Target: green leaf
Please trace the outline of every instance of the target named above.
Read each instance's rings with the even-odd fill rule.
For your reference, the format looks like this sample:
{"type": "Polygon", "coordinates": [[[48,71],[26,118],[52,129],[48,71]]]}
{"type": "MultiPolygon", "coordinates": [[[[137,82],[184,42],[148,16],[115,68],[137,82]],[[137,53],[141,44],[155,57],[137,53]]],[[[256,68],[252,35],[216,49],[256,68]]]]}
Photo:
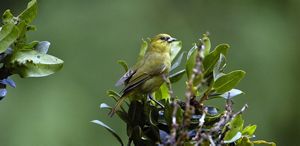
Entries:
{"type": "Polygon", "coordinates": [[[116,101],[118,101],[118,99],[122,96],[120,94],[112,90],[108,90],[107,93],[108,96],[111,97],[116,101]]]}
{"type": "Polygon", "coordinates": [[[197,46],[195,44],[189,51],[187,55],[186,70],[187,76],[189,80],[190,78],[193,73],[193,69],[195,65],[196,61],[196,57],[198,52],[197,46]]]}
{"type": "Polygon", "coordinates": [[[254,146],[254,144],[248,139],[250,138],[244,137],[243,138],[239,140],[236,144],[238,146],[254,146]]]}
{"type": "Polygon", "coordinates": [[[171,71],[177,68],[181,63],[184,53],[185,52],[181,53],[179,57],[174,61],[173,60],[172,65],[170,71],[171,71]],[[174,63],[173,64],[173,62],[174,62],[174,63]]]}
{"type": "Polygon", "coordinates": [[[137,61],[137,62],[141,62],[139,61],[143,60],[145,53],[147,49],[148,45],[147,41],[143,40],[142,39],[142,43],[139,54],[137,61]]]}
{"type": "Polygon", "coordinates": [[[224,143],[231,143],[237,140],[242,137],[242,133],[241,132],[243,127],[244,121],[241,114],[238,114],[231,122],[230,120],[229,127],[230,130],[226,132],[224,139],[224,143]]]}
{"type": "Polygon", "coordinates": [[[2,18],[3,24],[13,23],[13,16],[14,18],[13,14],[9,11],[11,10],[6,10],[3,15],[2,18]]]}
{"type": "Polygon", "coordinates": [[[221,94],[226,92],[230,90],[236,86],[245,75],[245,72],[241,70],[235,70],[237,71],[233,71],[229,73],[218,78],[215,82],[213,86],[213,87],[216,91],[217,93],[221,93],[221,94]]]}
{"type": "Polygon", "coordinates": [[[230,125],[230,129],[235,129],[235,128],[239,130],[240,131],[241,131],[243,127],[244,121],[242,118],[242,116],[243,115],[239,114],[230,122],[229,127],[230,125]]]}
{"type": "Polygon", "coordinates": [[[169,91],[166,83],[165,83],[161,85],[158,91],[156,91],[155,95],[155,99],[159,101],[160,100],[166,100],[170,99],[169,91]]]}
{"type": "Polygon", "coordinates": [[[114,130],[99,120],[95,120],[91,121],[91,122],[99,125],[107,130],[119,141],[122,146],[124,145],[121,138],[120,137],[114,130]]]}
{"type": "Polygon", "coordinates": [[[202,39],[202,42],[204,46],[204,56],[208,55],[210,51],[211,47],[211,43],[209,38],[205,33],[202,39]]]}
{"type": "Polygon", "coordinates": [[[27,24],[31,23],[35,18],[37,15],[37,1],[35,0],[33,0],[29,2],[27,6],[27,9],[22,12],[18,17],[20,20],[24,20],[27,24]]]}
{"type": "Polygon", "coordinates": [[[225,138],[224,139],[224,143],[232,143],[236,141],[242,137],[242,136],[241,132],[237,131],[237,132],[234,130],[230,130],[230,132],[226,134],[225,138]],[[232,134],[235,133],[235,135],[232,134]],[[227,138],[230,137],[232,138],[227,138]]]}
{"type": "Polygon", "coordinates": [[[246,135],[250,137],[252,137],[255,131],[257,126],[255,125],[250,125],[246,127],[245,127],[242,132],[242,135],[246,135]]]}
{"type": "Polygon", "coordinates": [[[122,60],[118,60],[118,64],[120,64],[124,69],[126,73],[128,70],[128,66],[126,62],[127,61],[122,60]]]}
{"type": "Polygon", "coordinates": [[[216,51],[222,53],[226,58],[228,51],[228,50],[230,47],[230,45],[228,44],[220,44],[218,45],[217,45],[215,49],[216,51]]]}
{"type": "Polygon", "coordinates": [[[19,35],[19,31],[17,27],[13,24],[12,23],[8,23],[4,25],[3,26],[0,32],[0,53],[2,53],[17,39],[19,35]]]}
{"type": "Polygon", "coordinates": [[[217,62],[213,70],[213,72],[214,80],[215,80],[219,77],[223,75],[223,73],[222,73],[226,66],[226,57],[222,54],[220,54],[219,60],[217,62]]]}
{"type": "MultiPolygon", "coordinates": [[[[172,123],[172,121],[173,109],[174,109],[172,105],[170,104],[166,104],[164,111],[164,117],[169,127],[171,127],[172,123]]],[[[177,109],[176,118],[176,122],[180,125],[182,123],[183,115],[183,110],[180,108],[177,109]]]]}
{"type": "Polygon", "coordinates": [[[204,75],[205,74],[206,75],[212,72],[214,69],[220,57],[220,54],[222,54],[226,56],[229,46],[230,45],[224,44],[220,44],[222,45],[218,45],[215,50],[211,52],[206,56],[205,57],[203,61],[203,64],[205,71],[204,75]]]}
{"type": "Polygon", "coordinates": [[[171,61],[173,61],[180,51],[182,47],[182,42],[180,41],[175,41],[177,42],[173,42],[171,45],[171,61]]]}
{"type": "Polygon", "coordinates": [[[62,68],[63,64],[63,61],[53,56],[41,53],[39,53],[33,50],[19,50],[10,56],[6,65],[11,71],[11,72],[15,74],[19,74],[22,78],[27,77],[40,77],[47,76],[54,73],[58,71],[62,68]]]}
{"type": "Polygon", "coordinates": [[[273,142],[268,142],[264,140],[257,140],[255,141],[251,141],[255,144],[266,145],[275,146],[277,145],[273,142]]]}
{"type": "Polygon", "coordinates": [[[169,76],[170,82],[173,83],[177,82],[178,81],[182,78],[186,71],[185,70],[185,69],[182,70],[177,72],[169,76]]]}

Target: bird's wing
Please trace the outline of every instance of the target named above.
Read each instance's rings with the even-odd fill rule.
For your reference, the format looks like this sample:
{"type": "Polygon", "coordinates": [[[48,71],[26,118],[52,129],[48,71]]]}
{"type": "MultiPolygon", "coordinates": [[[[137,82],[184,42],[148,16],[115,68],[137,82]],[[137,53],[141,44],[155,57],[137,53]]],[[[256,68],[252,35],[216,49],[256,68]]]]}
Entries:
{"type": "MultiPolygon", "coordinates": [[[[152,77],[152,76],[160,74],[166,69],[166,66],[165,65],[161,65],[159,66],[155,67],[157,68],[152,68],[150,71],[146,72],[139,72],[139,68],[137,71],[134,75],[130,78],[128,83],[122,91],[121,91],[123,94],[124,95],[128,93],[132,90],[146,81],[152,77]]],[[[140,70],[142,70],[141,68],[140,70]]]]}
{"type": "Polygon", "coordinates": [[[130,79],[136,72],[136,70],[129,69],[116,83],[115,86],[119,86],[125,84],[126,85],[130,79]]]}

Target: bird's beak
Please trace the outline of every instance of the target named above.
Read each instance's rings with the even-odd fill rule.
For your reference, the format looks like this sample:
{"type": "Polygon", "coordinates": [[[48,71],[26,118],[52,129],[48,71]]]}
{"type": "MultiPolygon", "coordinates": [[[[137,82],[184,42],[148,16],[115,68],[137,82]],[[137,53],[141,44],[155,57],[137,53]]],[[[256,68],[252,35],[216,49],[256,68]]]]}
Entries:
{"type": "Polygon", "coordinates": [[[170,37],[167,41],[169,42],[167,43],[170,43],[178,40],[175,38],[170,37]]]}

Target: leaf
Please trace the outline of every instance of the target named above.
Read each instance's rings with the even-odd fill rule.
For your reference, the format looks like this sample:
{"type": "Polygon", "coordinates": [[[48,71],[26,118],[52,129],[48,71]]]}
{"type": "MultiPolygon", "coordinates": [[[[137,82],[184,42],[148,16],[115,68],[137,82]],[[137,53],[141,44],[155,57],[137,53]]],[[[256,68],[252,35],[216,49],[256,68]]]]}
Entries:
{"type": "MultiPolygon", "coordinates": [[[[223,143],[232,143],[236,141],[242,137],[242,136],[241,132],[237,132],[231,139],[228,139],[225,135],[225,138],[223,139],[227,139],[223,141],[225,142],[223,143]]],[[[231,133],[230,132],[230,134],[231,134],[231,133]]]]}
{"type": "Polygon", "coordinates": [[[261,144],[266,145],[275,146],[277,145],[273,142],[268,142],[264,140],[257,140],[255,141],[251,141],[255,144],[261,144]]]}
{"type": "Polygon", "coordinates": [[[182,78],[186,71],[185,70],[185,69],[182,70],[177,72],[169,76],[170,82],[173,83],[177,82],[178,81],[182,78]]]}
{"type": "Polygon", "coordinates": [[[35,0],[33,0],[29,2],[27,6],[27,9],[22,12],[18,17],[19,19],[23,20],[28,24],[32,22],[35,18],[37,15],[37,1],[35,0]]]}
{"type": "Polygon", "coordinates": [[[231,89],[230,91],[223,93],[225,94],[219,95],[222,97],[226,99],[230,99],[234,97],[245,93],[240,90],[236,89],[231,89]]]}
{"type": "Polygon", "coordinates": [[[255,131],[257,126],[255,125],[249,125],[243,129],[242,134],[242,135],[246,135],[250,137],[252,137],[255,131]]]}
{"type": "Polygon", "coordinates": [[[169,91],[166,83],[165,83],[161,85],[159,89],[155,94],[155,99],[159,101],[160,100],[166,100],[170,99],[169,91]]]}
{"type": "Polygon", "coordinates": [[[5,79],[1,80],[0,79],[0,83],[3,84],[8,85],[14,88],[16,88],[16,84],[15,83],[12,79],[8,78],[5,79]]]}
{"type": "Polygon", "coordinates": [[[128,66],[126,62],[127,61],[122,60],[118,60],[118,64],[120,64],[124,69],[126,73],[128,70],[128,66]]]}
{"type": "Polygon", "coordinates": [[[227,74],[222,76],[216,80],[213,86],[213,87],[216,91],[218,93],[224,93],[230,90],[236,86],[245,75],[245,72],[241,70],[235,70],[237,71],[233,71],[227,74]]]}
{"type": "MultiPolygon", "coordinates": [[[[166,104],[164,111],[164,117],[169,127],[171,127],[172,123],[172,119],[173,111],[174,107],[170,104],[166,104]]],[[[177,109],[176,118],[176,123],[178,123],[180,125],[182,123],[183,115],[183,110],[180,108],[177,109]]]]}
{"type": "Polygon", "coordinates": [[[209,38],[205,33],[202,39],[202,42],[204,46],[204,56],[208,55],[210,51],[211,47],[211,43],[209,38]]]}
{"type": "Polygon", "coordinates": [[[3,26],[0,32],[0,53],[6,52],[4,51],[8,48],[9,48],[10,45],[17,39],[19,35],[19,31],[17,27],[13,24],[11,23],[10,23],[3,25],[3,26]]]}
{"type": "Polygon", "coordinates": [[[217,45],[215,49],[216,51],[221,53],[222,54],[226,57],[228,52],[228,50],[230,47],[230,45],[228,44],[221,44],[217,45]]]}
{"type": "Polygon", "coordinates": [[[237,140],[242,137],[242,135],[241,131],[243,127],[244,121],[241,114],[238,114],[231,122],[230,120],[229,127],[230,130],[226,132],[224,139],[224,143],[231,143],[237,140]]]}
{"type": "Polygon", "coordinates": [[[7,90],[2,88],[3,89],[0,89],[0,101],[2,98],[1,97],[5,97],[7,93],[7,90]]]}
{"type": "Polygon", "coordinates": [[[241,131],[243,127],[244,121],[242,118],[242,115],[240,114],[238,114],[230,123],[229,125],[231,129],[234,129],[235,128],[241,131]]]}
{"type": "Polygon", "coordinates": [[[250,138],[244,137],[235,144],[238,146],[254,146],[254,144],[248,139],[250,138]]]}
{"type": "Polygon", "coordinates": [[[48,52],[49,46],[52,44],[50,42],[46,41],[40,41],[42,42],[38,42],[38,44],[34,47],[34,51],[35,50],[40,53],[46,54],[48,52]]]}
{"type": "Polygon", "coordinates": [[[47,76],[54,73],[58,71],[62,68],[63,64],[63,61],[53,56],[45,54],[39,53],[33,50],[19,50],[10,56],[6,65],[11,71],[11,72],[15,74],[19,74],[22,78],[29,77],[40,77],[47,76]]]}
{"type": "Polygon", "coordinates": [[[99,109],[112,109],[112,107],[111,107],[105,103],[101,103],[99,107],[101,108],[99,109]]]}
{"type": "Polygon", "coordinates": [[[139,61],[143,60],[145,53],[148,47],[148,45],[147,41],[143,40],[142,39],[142,43],[139,54],[137,61],[137,62],[141,62],[139,61]]]}
{"type": "Polygon", "coordinates": [[[204,74],[206,75],[212,72],[220,57],[220,54],[222,54],[226,56],[229,46],[230,45],[224,44],[220,44],[222,45],[218,45],[215,50],[211,52],[206,56],[205,57],[203,61],[203,67],[204,65],[205,72],[204,74]]]}
{"type": "Polygon", "coordinates": [[[182,47],[182,42],[180,41],[175,41],[177,42],[173,42],[171,45],[171,56],[170,57],[172,62],[174,60],[180,51],[182,47]]]}
{"type": "Polygon", "coordinates": [[[7,10],[3,13],[2,18],[3,24],[12,23],[13,23],[13,17],[14,17],[10,10],[7,10]]]}
{"type": "Polygon", "coordinates": [[[214,116],[212,115],[217,115],[218,113],[218,112],[217,108],[209,106],[205,107],[207,108],[207,112],[208,114],[214,116]]]}
{"type": "Polygon", "coordinates": [[[118,99],[122,96],[120,94],[112,90],[108,90],[107,93],[108,96],[111,97],[116,101],[118,101],[118,99]]]}
{"type": "Polygon", "coordinates": [[[186,67],[186,71],[188,79],[190,79],[191,75],[192,75],[194,66],[195,66],[196,58],[198,52],[197,47],[195,44],[189,51],[187,57],[186,67]]]}
{"type": "Polygon", "coordinates": [[[213,71],[214,80],[215,80],[223,74],[222,72],[226,66],[226,57],[222,54],[220,54],[219,61],[218,59],[217,63],[214,68],[213,71]]]}
{"type": "Polygon", "coordinates": [[[97,124],[106,129],[119,141],[122,146],[124,145],[121,138],[120,137],[114,130],[102,122],[98,120],[94,120],[90,122],[97,124]]]}
{"type": "Polygon", "coordinates": [[[177,68],[181,63],[184,53],[185,52],[181,53],[179,57],[174,61],[174,64],[172,61],[172,65],[170,71],[171,71],[177,68]]]}

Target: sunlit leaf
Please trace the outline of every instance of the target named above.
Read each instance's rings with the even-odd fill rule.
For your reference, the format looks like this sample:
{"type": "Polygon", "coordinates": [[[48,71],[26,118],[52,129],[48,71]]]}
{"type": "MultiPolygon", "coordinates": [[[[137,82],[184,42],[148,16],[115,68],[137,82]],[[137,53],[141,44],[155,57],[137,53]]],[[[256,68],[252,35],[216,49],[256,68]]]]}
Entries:
{"type": "Polygon", "coordinates": [[[0,33],[0,53],[2,53],[17,39],[19,35],[19,31],[17,27],[12,23],[8,23],[4,25],[3,25],[1,30],[0,33]]]}
{"type": "Polygon", "coordinates": [[[205,33],[202,39],[202,40],[204,47],[204,56],[208,55],[210,51],[211,47],[211,43],[209,38],[205,33]]]}
{"type": "Polygon", "coordinates": [[[62,68],[63,64],[63,61],[53,56],[45,54],[39,53],[33,50],[20,50],[12,54],[8,60],[6,66],[10,69],[12,73],[17,74],[18,74],[22,77],[41,77],[49,75],[54,73],[58,71],[62,68]]]}
{"type": "Polygon", "coordinates": [[[122,60],[118,60],[118,64],[120,64],[124,69],[126,73],[128,70],[128,66],[126,62],[127,61],[122,60]]]}
{"type": "Polygon", "coordinates": [[[111,107],[105,103],[101,103],[99,107],[101,108],[99,109],[111,109],[113,107],[111,107]]]}
{"type": "Polygon", "coordinates": [[[255,125],[249,125],[243,129],[242,134],[242,135],[246,135],[252,137],[255,131],[257,126],[255,125]]]}
{"type": "Polygon", "coordinates": [[[233,71],[229,73],[218,78],[215,82],[213,86],[213,87],[216,91],[218,93],[224,93],[228,91],[229,91],[236,86],[245,75],[245,72],[241,70],[235,70],[237,71],[233,71]]]}
{"type": "MultiPolygon", "coordinates": [[[[241,132],[238,132],[233,136],[230,135],[231,138],[229,140],[225,135],[224,142],[225,143],[232,143],[236,141],[242,137],[242,136],[241,132]]],[[[228,135],[231,134],[230,132],[228,135]]]]}
{"type": "Polygon", "coordinates": [[[37,15],[37,1],[35,0],[33,0],[29,2],[27,6],[27,9],[22,12],[18,17],[19,19],[23,20],[28,24],[32,22],[35,18],[37,15]]]}
{"type": "Polygon", "coordinates": [[[170,97],[168,87],[166,83],[165,83],[161,85],[159,89],[155,95],[155,99],[159,101],[160,100],[166,100],[170,99],[170,97]]]}
{"type": "Polygon", "coordinates": [[[10,10],[6,10],[3,14],[2,18],[3,24],[12,23],[13,23],[13,15],[10,10]]]}
{"type": "Polygon", "coordinates": [[[226,99],[230,99],[236,96],[243,94],[244,93],[240,90],[236,89],[231,89],[230,91],[223,93],[225,94],[219,95],[222,97],[226,99]]]}
{"type": "Polygon", "coordinates": [[[229,127],[229,131],[226,132],[224,139],[224,143],[231,143],[239,139],[240,137],[241,139],[242,134],[241,132],[243,127],[244,121],[241,114],[238,114],[231,122],[230,120],[229,127]]]}
{"type": "Polygon", "coordinates": [[[99,125],[107,130],[119,141],[122,146],[124,145],[121,138],[120,137],[114,130],[102,122],[98,120],[95,120],[91,121],[91,122],[99,125]]]}

